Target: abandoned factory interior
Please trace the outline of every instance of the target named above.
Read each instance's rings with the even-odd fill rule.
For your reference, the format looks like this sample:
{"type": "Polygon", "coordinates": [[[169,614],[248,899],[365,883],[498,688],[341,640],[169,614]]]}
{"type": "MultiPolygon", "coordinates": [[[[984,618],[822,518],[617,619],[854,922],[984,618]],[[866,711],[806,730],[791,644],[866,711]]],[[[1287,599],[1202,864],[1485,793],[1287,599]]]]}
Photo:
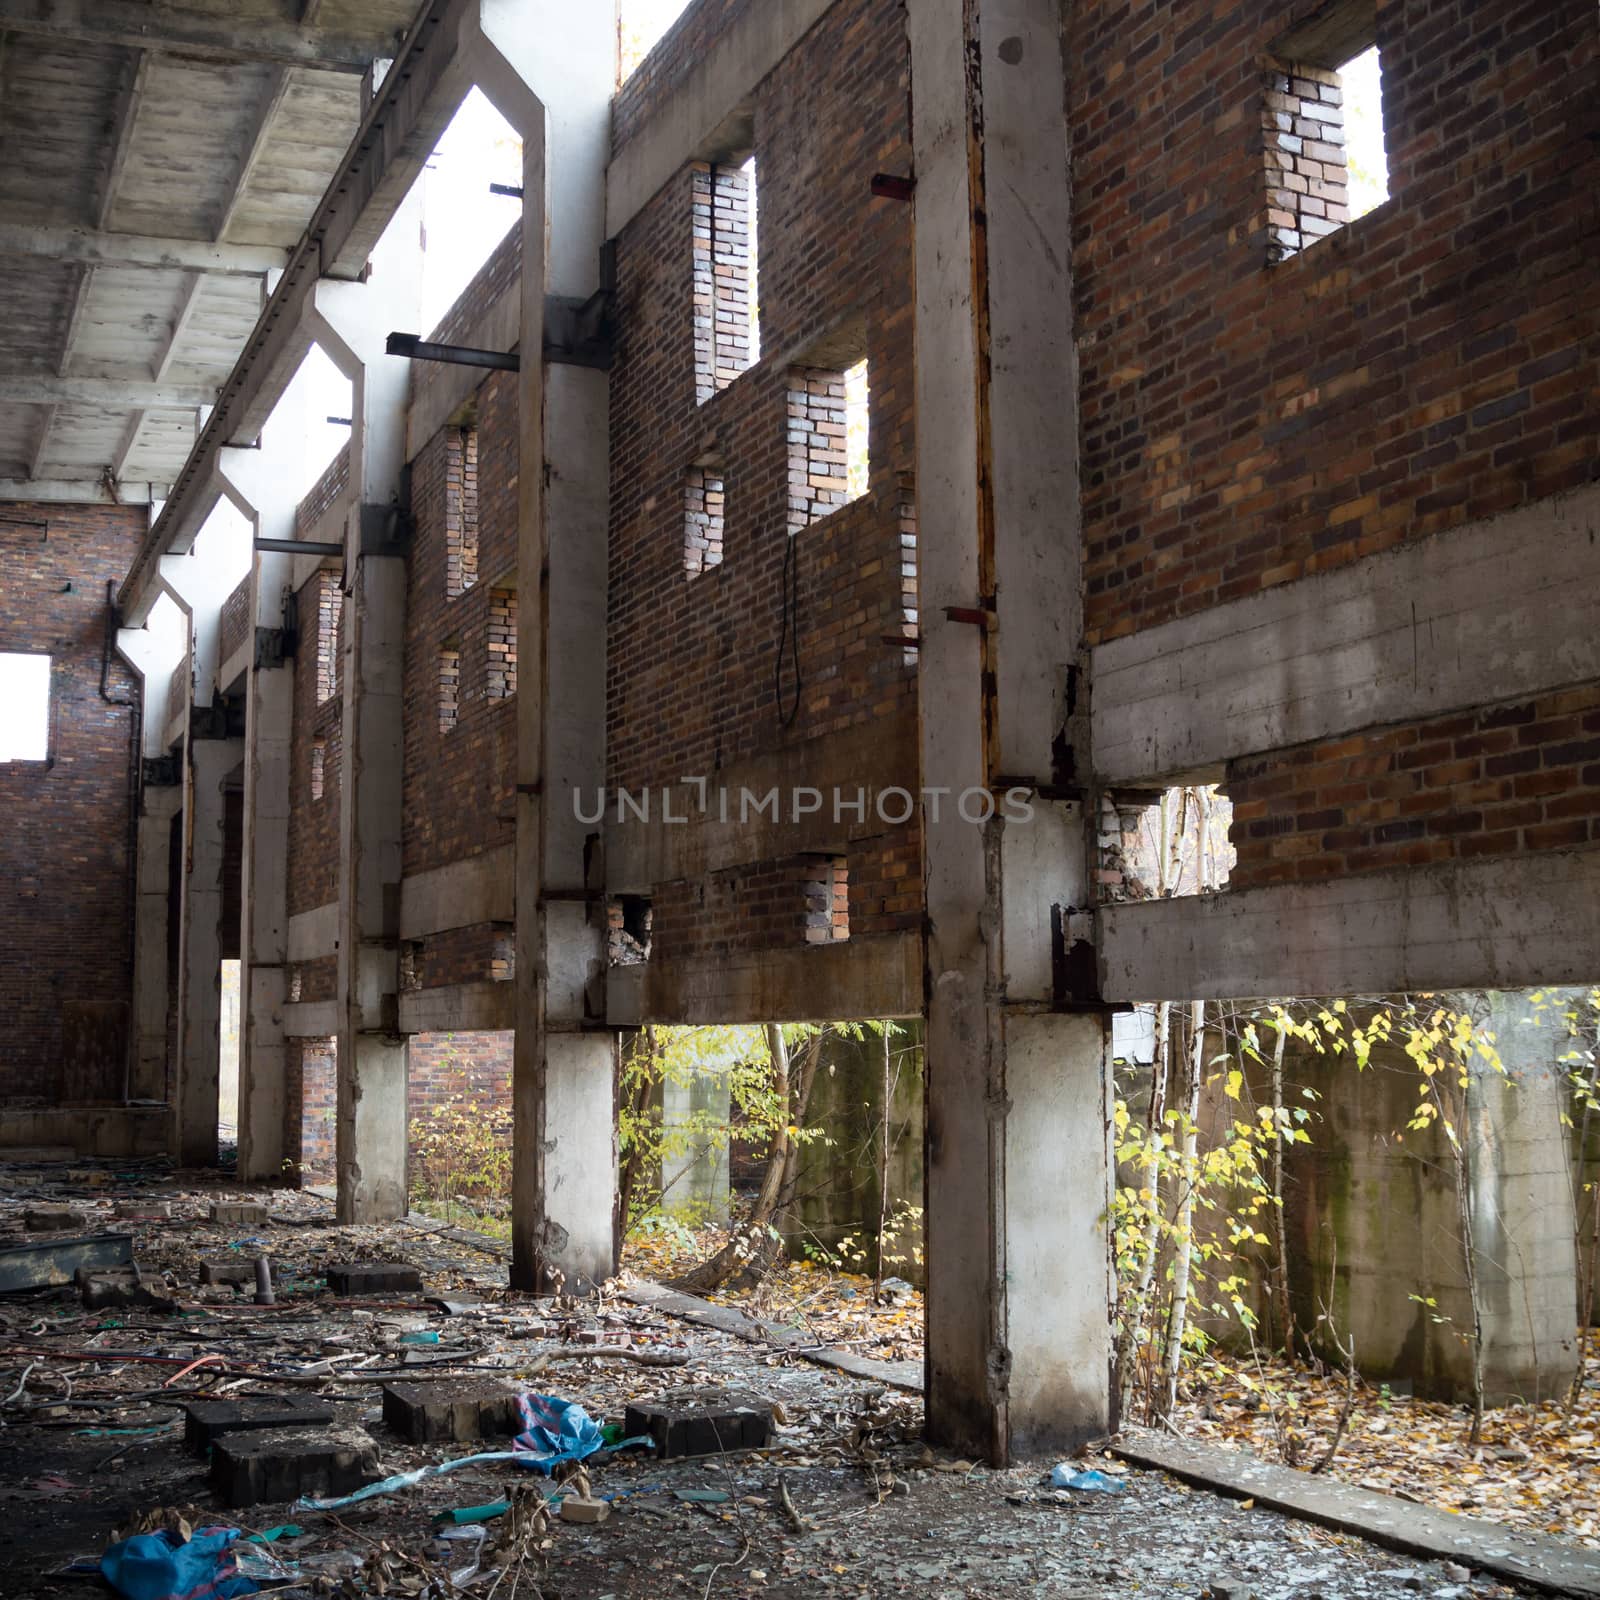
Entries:
{"type": "Polygon", "coordinates": [[[1593,0],[0,0],[0,1594],[30,1599],[845,1600],[1381,1600],[1600,1595],[1600,10],[1593,0]]]}

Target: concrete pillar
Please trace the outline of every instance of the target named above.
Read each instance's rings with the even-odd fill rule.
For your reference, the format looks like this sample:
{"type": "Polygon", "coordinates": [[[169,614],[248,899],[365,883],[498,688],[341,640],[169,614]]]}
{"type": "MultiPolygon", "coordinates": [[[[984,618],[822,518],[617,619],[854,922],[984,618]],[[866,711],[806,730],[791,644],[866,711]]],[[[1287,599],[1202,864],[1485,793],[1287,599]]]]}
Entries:
{"type": "Polygon", "coordinates": [[[473,69],[480,87],[525,140],[520,402],[517,844],[516,1051],[514,1081],[513,1286],[538,1292],[560,1280],[569,1291],[585,1291],[610,1276],[615,1266],[616,1143],[614,1105],[617,1039],[604,1029],[605,918],[600,837],[578,822],[571,799],[604,783],[608,492],[608,387],[605,373],[542,361],[546,294],[586,299],[599,288],[614,42],[610,10],[537,0],[482,0],[473,69]]]}
{"type": "Polygon", "coordinates": [[[1059,5],[1053,0],[922,0],[908,11],[916,188],[917,461],[922,635],[919,663],[922,783],[946,796],[923,804],[927,1025],[927,1428],[932,1439],[999,1464],[1019,1454],[1065,1451],[1108,1429],[1110,1256],[1104,1221],[1110,1193],[1108,1039],[1095,991],[1088,847],[1081,787],[1091,769],[1077,669],[1082,651],[1079,502],[1069,194],[1059,5]],[[983,795],[1024,791],[985,824],[983,795]]]}
{"type": "Polygon", "coordinates": [[[143,789],[137,839],[138,856],[134,962],[134,1021],[129,1093],[132,1100],[166,1101],[168,1096],[168,1021],[170,972],[168,952],[170,875],[173,838],[172,820],[182,808],[183,786],[147,787],[143,789]]]}
{"type": "Polygon", "coordinates": [[[398,1025],[403,746],[403,671],[407,580],[401,514],[409,365],[383,351],[388,332],[417,327],[421,300],[421,193],[412,192],[373,251],[368,280],[362,283],[319,282],[307,320],[313,336],[352,383],[351,489],[346,521],[337,1032],[337,1211],[341,1223],[393,1220],[407,1210],[407,1042],[398,1025]]]}
{"type": "MultiPolygon", "coordinates": [[[[290,1046],[282,1031],[282,1009],[288,997],[287,888],[293,706],[293,660],[282,651],[283,597],[291,582],[291,556],[253,552],[250,600],[257,645],[247,676],[245,732],[238,1170],[241,1181],[261,1182],[283,1177],[290,1046]]],[[[253,538],[292,539],[303,452],[304,407],[282,403],[264,428],[259,449],[224,448],[218,466],[226,492],[251,527],[253,538]]]]}
{"type": "Polygon", "coordinates": [[[187,742],[187,797],[179,981],[179,1056],[174,1106],[175,1154],[185,1167],[215,1166],[218,1155],[218,1097],[220,1062],[220,984],[224,843],[224,781],[242,759],[242,740],[190,738],[187,742]]]}

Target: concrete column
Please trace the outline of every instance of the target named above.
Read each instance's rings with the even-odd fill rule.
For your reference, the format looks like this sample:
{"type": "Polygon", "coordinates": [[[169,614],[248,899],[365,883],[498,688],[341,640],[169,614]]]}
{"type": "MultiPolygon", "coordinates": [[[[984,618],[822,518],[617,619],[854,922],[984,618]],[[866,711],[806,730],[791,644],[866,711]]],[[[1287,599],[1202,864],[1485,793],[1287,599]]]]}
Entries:
{"type": "Polygon", "coordinates": [[[144,787],[137,839],[138,859],[134,962],[134,1031],[129,1093],[132,1100],[166,1101],[168,1097],[169,920],[170,867],[173,841],[172,821],[182,808],[183,786],[144,787]]]}
{"type": "Polygon", "coordinates": [[[218,1155],[218,1092],[219,1088],[221,923],[224,851],[224,781],[242,759],[242,741],[235,739],[192,739],[188,741],[187,795],[179,979],[179,1057],[174,1109],[176,1156],[187,1167],[215,1166],[218,1155]]]}
{"type": "Polygon", "coordinates": [[[384,353],[386,333],[418,326],[421,295],[420,193],[404,202],[374,251],[366,283],[319,282],[307,319],[313,335],[352,383],[351,497],[346,522],[337,1033],[337,1210],[341,1223],[398,1219],[407,1209],[407,1041],[398,1026],[403,746],[403,670],[407,579],[401,518],[409,364],[384,353]]]}
{"type": "Polygon", "coordinates": [[[1053,0],[922,0],[909,9],[916,192],[917,440],[922,641],[919,657],[922,782],[949,797],[923,807],[927,1025],[927,1426],[931,1438],[992,1461],[1074,1448],[1109,1425],[1109,1254],[1104,1222],[1110,1191],[1108,1039],[1093,992],[1088,841],[1079,785],[1090,770],[1077,668],[1082,645],[1069,193],[1059,5],[1053,0]],[[1031,814],[977,823],[985,791],[1023,790],[1031,814]]]}
{"type": "Polygon", "coordinates": [[[614,46],[609,10],[536,0],[482,0],[473,64],[478,84],[525,140],[520,401],[516,1028],[512,1284],[527,1290],[585,1291],[611,1275],[615,1265],[616,1145],[614,1098],[617,1039],[604,1029],[605,920],[600,839],[576,819],[572,795],[604,783],[608,489],[608,384],[604,373],[541,360],[546,294],[586,299],[598,289],[614,46]]]}
{"type": "MultiPolygon", "coordinates": [[[[247,677],[245,730],[238,1173],[242,1181],[261,1182],[283,1176],[289,1044],[282,1031],[282,1010],[287,998],[287,887],[294,662],[282,652],[283,601],[291,580],[292,557],[257,552],[252,564],[251,615],[258,642],[247,677]]],[[[263,431],[260,449],[223,449],[218,466],[227,493],[251,527],[253,538],[293,538],[298,488],[302,475],[304,407],[281,404],[263,431]]]]}

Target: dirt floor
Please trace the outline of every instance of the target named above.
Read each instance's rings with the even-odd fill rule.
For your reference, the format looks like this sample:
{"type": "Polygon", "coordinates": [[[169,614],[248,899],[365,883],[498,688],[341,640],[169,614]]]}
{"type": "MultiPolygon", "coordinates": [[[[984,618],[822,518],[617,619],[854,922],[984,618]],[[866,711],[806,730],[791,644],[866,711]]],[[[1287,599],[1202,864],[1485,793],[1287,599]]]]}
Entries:
{"type": "MultiPolygon", "coordinates": [[[[919,1398],[615,1298],[582,1305],[508,1296],[500,1255],[411,1225],[339,1229],[316,1196],[199,1186],[154,1167],[0,1167],[0,1245],[20,1242],[26,1205],[67,1199],[86,1215],[84,1232],[131,1232],[147,1286],[176,1305],[86,1311],[72,1288],[0,1297],[0,1595],[65,1598],[103,1592],[91,1566],[114,1537],[155,1512],[177,1511],[190,1525],[288,1531],[273,1543],[289,1575],[263,1586],[284,1594],[466,1594],[498,1600],[840,1595],[1112,1597],[1211,1594],[1230,1600],[1353,1600],[1357,1597],[1504,1595],[1515,1591],[1441,1563],[1418,1562],[1100,1458],[1086,1463],[1123,1482],[1120,1494],[1052,1492],[1045,1462],[998,1473],[924,1449],[919,1398]],[[419,1380],[443,1372],[502,1376],[582,1405],[597,1421],[621,1421],[625,1405],[654,1397],[745,1395],[776,1405],[773,1447],[762,1452],[661,1463],[634,1449],[587,1462],[593,1489],[613,1510],[597,1527],[556,1520],[525,1533],[501,1567],[467,1537],[442,1546],[432,1521],[439,1512],[497,1500],[529,1482],[554,1497],[560,1486],[514,1462],[487,1463],[334,1513],[263,1504],[235,1514],[214,1509],[206,1463],[184,1452],[180,1406],[185,1400],[265,1394],[332,1401],[339,1420],[368,1429],[390,1474],[510,1444],[413,1446],[382,1424],[380,1374],[419,1380]],[[334,1301],[322,1276],[330,1263],[407,1260],[422,1271],[428,1294],[481,1304],[449,1315],[416,1294],[373,1302],[334,1301]],[[275,1307],[256,1307],[250,1290],[198,1286],[199,1263],[266,1252],[293,1272],[275,1307]],[[205,1218],[217,1198],[255,1198],[270,1205],[271,1221],[255,1228],[213,1226],[205,1218]],[[147,1222],[113,1216],[130,1202],[167,1203],[170,1217],[147,1222]],[[91,1574],[66,1575],[77,1557],[91,1574]]],[[[503,1538],[504,1519],[489,1524],[485,1546],[503,1538]]]]}

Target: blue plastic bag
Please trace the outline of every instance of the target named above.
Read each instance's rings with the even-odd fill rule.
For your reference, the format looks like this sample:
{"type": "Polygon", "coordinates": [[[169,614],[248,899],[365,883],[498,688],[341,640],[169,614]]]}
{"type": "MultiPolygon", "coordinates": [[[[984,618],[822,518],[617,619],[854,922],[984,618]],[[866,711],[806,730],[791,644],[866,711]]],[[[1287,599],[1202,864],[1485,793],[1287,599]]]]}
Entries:
{"type": "Polygon", "coordinates": [[[1095,1470],[1073,1471],[1066,1462],[1053,1467],[1050,1478],[1051,1488],[1059,1490],[1074,1490],[1090,1492],[1117,1493],[1122,1492],[1125,1486],[1122,1480],[1095,1470]]]}
{"type": "MultiPolygon", "coordinates": [[[[515,1437],[514,1446],[522,1463],[549,1473],[554,1466],[567,1461],[581,1461],[607,1446],[602,1430],[579,1405],[550,1396],[521,1394],[518,1402],[525,1430],[515,1437]]],[[[613,1448],[619,1449],[649,1442],[643,1438],[623,1441],[613,1448]]]]}
{"type": "Polygon", "coordinates": [[[101,1559],[101,1573],[126,1600],[228,1600],[258,1593],[258,1583],[240,1575],[231,1546],[239,1539],[240,1529],[218,1527],[199,1529],[186,1544],[166,1532],[134,1536],[107,1549],[101,1559]]]}

